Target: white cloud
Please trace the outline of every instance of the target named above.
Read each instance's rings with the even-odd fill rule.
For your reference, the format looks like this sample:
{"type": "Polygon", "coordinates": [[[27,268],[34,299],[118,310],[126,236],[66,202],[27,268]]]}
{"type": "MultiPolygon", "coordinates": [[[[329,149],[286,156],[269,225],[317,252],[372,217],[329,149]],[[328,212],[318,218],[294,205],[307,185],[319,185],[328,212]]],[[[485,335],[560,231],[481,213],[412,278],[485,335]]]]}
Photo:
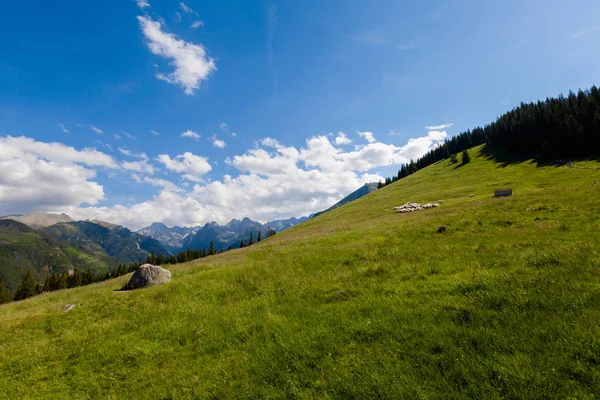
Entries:
{"type": "Polygon", "coordinates": [[[159,133],[156,131],[151,129],[150,131],[153,135],[158,136],[159,136],[159,133]]]}
{"type": "Polygon", "coordinates": [[[337,138],[336,136],[335,143],[338,145],[344,145],[352,143],[352,140],[348,138],[346,134],[342,132],[339,132],[337,138]]]}
{"type": "Polygon", "coordinates": [[[113,151],[112,147],[107,143],[101,142],[103,141],[98,140],[97,142],[104,147],[108,148],[111,152],[113,151]]]}
{"type": "Polygon", "coordinates": [[[91,125],[91,129],[96,133],[99,134],[103,134],[104,132],[100,129],[98,128],[93,125],[91,125]]]}
{"type": "Polygon", "coordinates": [[[443,124],[434,126],[430,126],[426,127],[427,130],[434,131],[441,130],[449,128],[453,126],[453,123],[447,123],[443,124]]]}
{"type": "Polygon", "coordinates": [[[597,26],[592,28],[584,29],[570,35],[570,38],[573,39],[580,39],[580,38],[588,35],[596,31],[600,30],[600,25],[597,26]]]}
{"type": "Polygon", "coordinates": [[[121,167],[127,170],[142,173],[150,174],[150,175],[154,174],[155,170],[155,168],[145,160],[141,161],[129,162],[125,161],[121,163],[121,167]]]}
{"type": "Polygon", "coordinates": [[[179,173],[186,179],[196,182],[202,182],[201,177],[213,169],[208,162],[207,158],[195,155],[189,152],[185,152],[184,154],[179,155],[172,159],[169,155],[162,154],[157,157],[157,161],[161,163],[169,170],[179,173]]]}
{"type": "Polygon", "coordinates": [[[228,125],[224,122],[223,122],[219,124],[219,128],[221,132],[221,133],[231,135],[229,136],[236,137],[237,135],[235,132],[231,131],[228,125]]]}
{"type": "Polygon", "coordinates": [[[213,146],[217,148],[221,148],[221,149],[226,147],[226,143],[222,140],[218,139],[214,139],[213,142],[213,146]]]}
{"type": "Polygon", "coordinates": [[[193,130],[188,130],[182,133],[181,133],[180,137],[185,138],[191,138],[197,140],[199,140],[201,136],[197,133],[192,131],[193,130]]]}
{"type": "Polygon", "coordinates": [[[152,53],[170,60],[170,64],[175,70],[167,75],[161,73],[157,73],[156,77],[169,83],[175,84],[183,88],[186,94],[191,95],[200,87],[200,82],[207,79],[212,72],[216,70],[216,65],[213,58],[207,56],[205,49],[202,45],[195,44],[179,39],[174,35],[162,31],[160,22],[154,21],[148,17],[144,16],[138,16],[141,28],[148,42],[148,46],[152,53]]]}
{"type": "Polygon", "coordinates": [[[182,2],[179,3],[179,4],[182,10],[187,13],[193,13],[193,9],[188,6],[182,2]]]}
{"type": "Polygon", "coordinates": [[[114,134],[114,138],[118,140],[122,139],[120,138],[122,137],[118,134],[114,134]]]}
{"type": "Polygon", "coordinates": [[[148,160],[149,160],[148,156],[144,153],[137,154],[125,148],[118,147],[118,151],[124,155],[132,157],[140,158],[147,161],[148,160]]]}
{"type": "Polygon", "coordinates": [[[70,133],[70,131],[66,129],[65,125],[61,123],[59,123],[57,124],[64,133],[70,133]]]}
{"type": "Polygon", "coordinates": [[[133,154],[130,150],[122,148],[118,148],[118,151],[125,155],[129,156],[133,156],[133,154]]]}
{"type": "Polygon", "coordinates": [[[178,193],[180,193],[184,192],[184,190],[173,183],[169,181],[162,179],[158,178],[144,177],[143,181],[154,186],[156,186],[160,187],[166,191],[178,193]]]}
{"type": "Polygon", "coordinates": [[[367,132],[369,131],[364,132],[358,131],[358,135],[362,137],[368,141],[369,143],[373,143],[377,141],[376,140],[372,132],[367,132]]]}
{"type": "Polygon", "coordinates": [[[137,5],[140,9],[144,9],[146,7],[151,7],[149,3],[145,0],[136,0],[137,5]]]}
{"type": "Polygon", "coordinates": [[[201,26],[204,26],[204,22],[199,20],[194,21],[191,25],[191,28],[194,29],[195,29],[201,26]]]}
{"type": "Polygon", "coordinates": [[[59,207],[70,206],[74,207],[84,204],[94,205],[105,198],[102,186],[92,180],[96,175],[96,171],[90,167],[118,168],[116,162],[108,155],[93,149],[76,150],[75,148],[58,143],[39,142],[31,138],[6,136],[0,138],[0,215],[36,211],[46,211],[59,207]]]}
{"type": "Polygon", "coordinates": [[[136,140],[137,140],[137,138],[130,134],[124,131],[122,131],[122,134],[129,138],[129,139],[136,140]]]}

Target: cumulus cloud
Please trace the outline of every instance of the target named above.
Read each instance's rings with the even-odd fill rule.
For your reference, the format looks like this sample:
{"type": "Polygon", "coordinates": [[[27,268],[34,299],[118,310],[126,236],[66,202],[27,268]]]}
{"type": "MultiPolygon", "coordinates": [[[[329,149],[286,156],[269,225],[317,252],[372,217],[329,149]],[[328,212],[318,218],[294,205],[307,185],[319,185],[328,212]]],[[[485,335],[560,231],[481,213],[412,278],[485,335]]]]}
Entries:
{"type": "Polygon", "coordinates": [[[184,192],[184,190],[173,183],[164,179],[157,178],[145,177],[143,180],[143,182],[150,184],[154,186],[161,187],[163,190],[176,193],[180,193],[184,192]]]}
{"type": "Polygon", "coordinates": [[[226,147],[226,143],[222,140],[218,139],[214,139],[213,142],[213,146],[217,148],[221,148],[221,149],[226,147]]]}
{"type": "Polygon", "coordinates": [[[75,148],[58,143],[50,143],[40,142],[30,138],[6,136],[0,138],[0,215],[36,211],[45,211],[66,206],[76,207],[82,204],[94,205],[105,198],[103,187],[92,180],[96,175],[96,171],[91,167],[118,168],[116,162],[108,155],[93,149],[76,150],[75,148]]]}
{"type": "Polygon", "coordinates": [[[142,173],[150,174],[150,175],[154,174],[155,170],[154,167],[145,160],[141,161],[137,161],[131,162],[125,161],[121,163],[121,167],[127,170],[142,173]]]}
{"type": "Polygon", "coordinates": [[[447,123],[439,125],[431,126],[426,127],[426,129],[432,131],[436,131],[445,129],[449,128],[453,126],[453,123],[447,123]]]}
{"type": "Polygon", "coordinates": [[[188,130],[186,131],[181,133],[180,137],[185,138],[191,138],[195,140],[199,140],[200,139],[200,135],[197,133],[190,130],[188,130]]]}
{"type": "Polygon", "coordinates": [[[60,123],[57,124],[61,130],[65,133],[69,133],[71,132],[67,129],[66,128],[64,124],[60,123]]]}
{"type": "Polygon", "coordinates": [[[201,177],[213,169],[212,168],[207,159],[207,158],[195,155],[189,152],[186,152],[173,158],[168,155],[162,154],[157,157],[157,161],[164,165],[169,170],[181,174],[186,179],[195,182],[201,182],[203,181],[201,177]]]}
{"type": "Polygon", "coordinates": [[[178,38],[174,35],[163,31],[161,23],[153,20],[146,16],[137,16],[143,33],[146,38],[148,47],[152,53],[159,56],[170,60],[170,64],[174,70],[168,74],[157,73],[156,77],[169,83],[177,85],[183,88],[186,94],[191,95],[200,87],[201,81],[208,79],[209,75],[216,70],[215,60],[207,55],[203,45],[187,42],[178,38]]]}
{"type": "Polygon", "coordinates": [[[91,125],[91,129],[96,133],[99,134],[103,134],[104,132],[100,129],[93,125],[91,125]]]}
{"type": "Polygon", "coordinates": [[[338,145],[344,145],[352,143],[352,140],[348,138],[346,134],[342,132],[339,132],[335,140],[335,143],[338,145]]]}
{"type": "Polygon", "coordinates": [[[374,137],[373,133],[371,132],[365,132],[357,131],[358,135],[362,137],[370,143],[373,143],[377,141],[374,137]]]}

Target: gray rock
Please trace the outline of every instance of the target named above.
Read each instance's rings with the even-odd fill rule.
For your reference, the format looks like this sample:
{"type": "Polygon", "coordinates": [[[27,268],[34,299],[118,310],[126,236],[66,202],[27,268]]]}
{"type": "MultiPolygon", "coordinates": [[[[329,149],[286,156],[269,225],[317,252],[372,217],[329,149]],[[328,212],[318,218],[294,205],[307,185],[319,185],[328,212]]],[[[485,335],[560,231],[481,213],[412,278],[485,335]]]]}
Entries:
{"type": "Polygon", "coordinates": [[[144,264],[137,269],[130,280],[124,288],[125,289],[130,290],[149,287],[166,283],[171,280],[171,272],[161,267],[148,264],[144,264]]]}
{"type": "Polygon", "coordinates": [[[64,306],[63,305],[63,310],[64,312],[68,312],[74,309],[77,306],[74,304],[68,304],[64,306]]]}

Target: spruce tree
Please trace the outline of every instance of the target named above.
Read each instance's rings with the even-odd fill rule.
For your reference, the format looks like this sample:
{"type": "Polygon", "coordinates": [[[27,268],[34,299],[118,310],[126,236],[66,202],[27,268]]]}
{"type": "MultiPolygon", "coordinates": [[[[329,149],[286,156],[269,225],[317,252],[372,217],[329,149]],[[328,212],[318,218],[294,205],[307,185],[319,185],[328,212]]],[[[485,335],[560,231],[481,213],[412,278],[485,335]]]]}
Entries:
{"type": "Polygon", "coordinates": [[[466,164],[470,162],[471,160],[471,159],[467,150],[463,150],[462,155],[462,164],[466,164]]]}
{"type": "Polygon", "coordinates": [[[14,299],[16,301],[25,299],[36,295],[37,282],[35,280],[31,271],[28,271],[21,283],[15,294],[14,299]]]}
{"type": "Polygon", "coordinates": [[[10,292],[6,286],[4,280],[0,278],[0,304],[4,304],[9,302],[11,301],[11,297],[10,292]]]}
{"type": "Polygon", "coordinates": [[[250,238],[248,244],[248,245],[252,245],[254,243],[253,238],[253,234],[251,231],[250,236],[250,238]]]}
{"type": "Polygon", "coordinates": [[[211,239],[209,249],[209,255],[214,255],[216,253],[215,250],[214,243],[211,239]]]}
{"type": "Polygon", "coordinates": [[[259,229],[257,237],[257,242],[260,242],[262,239],[262,233],[259,229]]]}

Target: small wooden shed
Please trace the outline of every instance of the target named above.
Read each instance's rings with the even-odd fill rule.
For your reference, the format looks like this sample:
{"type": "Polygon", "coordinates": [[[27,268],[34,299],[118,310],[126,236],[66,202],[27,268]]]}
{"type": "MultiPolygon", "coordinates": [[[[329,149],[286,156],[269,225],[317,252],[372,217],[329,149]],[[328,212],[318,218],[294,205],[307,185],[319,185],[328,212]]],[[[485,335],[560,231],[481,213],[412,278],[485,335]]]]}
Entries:
{"type": "Polygon", "coordinates": [[[513,193],[511,188],[507,188],[503,189],[495,189],[494,192],[494,197],[505,197],[512,196],[513,193]]]}

